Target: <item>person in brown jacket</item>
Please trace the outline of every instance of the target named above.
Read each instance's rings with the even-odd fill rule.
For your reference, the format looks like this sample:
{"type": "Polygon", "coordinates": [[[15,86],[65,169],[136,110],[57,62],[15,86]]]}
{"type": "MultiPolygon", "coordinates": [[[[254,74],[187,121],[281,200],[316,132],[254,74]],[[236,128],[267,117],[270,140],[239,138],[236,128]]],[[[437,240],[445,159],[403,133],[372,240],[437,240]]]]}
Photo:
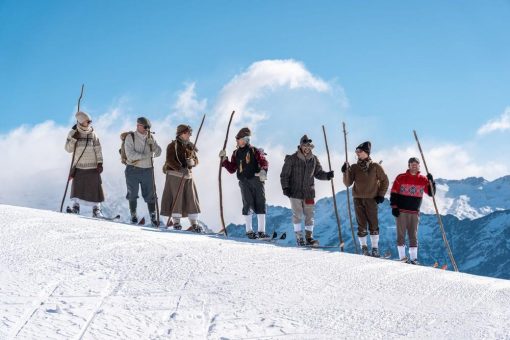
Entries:
{"type": "Polygon", "coordinates": [[[363,255],[370,255],[376,257],[380,257],[378,248],[379,236],[378,213],[378,205],[384,201],[384,197],[389,185],[389,180],[381,165],[372,161],[370,157],[371,143],[368,141],[359,145],[355,150],[358,160],[356,164],[350,165],[346,161],[341,169],[343,173],[343,182],[348,187],[354,184],[352,192],[356,217],[358,225],[358,236],[362,249],[363,255]],[[369,230],[372,248],[369,254],[367,243],[367,223],[369,230]]]}
{"type": "Polygon", "coordinates": [[[167,146],[166,155],[166,161],[163,167],[163,171],[166,175],[166,180],[161,205],[161,215],[166,216],[172,219],[172,224],[174,229],[178,230],[182,229],[180,222],[181,217],[188,217],[190,221],[191,226],[190,230],[196,232],[202,232],[202,228],[199,226],[198,221],[200,210],[199,200],[195,184],[192,175],[192,168],[198,165],[197,150],[194,145],[190,140],[192,130],[190,126],[181,124],[177,128],[176,135],[176,139],[167,146]],[[176,202],[173,211],[171,206],[176,202]],[[181,187],[178,193],[180,185],[181,187]]]}

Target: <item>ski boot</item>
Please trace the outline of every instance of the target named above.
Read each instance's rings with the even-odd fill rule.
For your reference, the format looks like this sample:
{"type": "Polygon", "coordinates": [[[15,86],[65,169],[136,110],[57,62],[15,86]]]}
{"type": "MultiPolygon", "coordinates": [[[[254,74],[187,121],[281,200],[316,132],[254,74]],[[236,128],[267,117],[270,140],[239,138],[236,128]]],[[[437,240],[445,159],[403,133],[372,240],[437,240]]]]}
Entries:
{"type": "Polygon", "coordinates": [[[368,249],[368,246],[366,245],[362,245],[362,255],[366,256],[370,256],[368,249]]]}
{"type": "Polygon", "coordinates": [[[79,204],[73,204],[72,208],[71,209],[68,205],[66,211],[67,213],[78,214],[80,213],[80,208],[79,204]]]}
{"type": "Polygon", "coordinates": [[[270,239],[270,236],[268,235],[264,232],[258,232],[257,234],[257,238],[260,239],[270,239]]]}
{"type": "Polygon", "coordinates": [[[409,258],[406,256],[403,257],[403,258],[399,260],[400,262],[405,263],[409,263],[409,258]]]}
{"type": "Polygon", "coordinates": [[[305,241],[303,237],[301,232],[295,232],[296,239],[297,245],[298,246],[305,246],[305,241]]]}
{"type": "Polygon", "coordinates": [[[380,254],[378,248],[374,247],[373,247],[371,252],[371,256],[373,257],[380,258],[380,254]]]}
{"type": "Polygon", "coordinates": [[[96,218],[105,218],[101,211],[102,210],[98,207],[93,207],[93,217],[96,218]]]}
{"type": "Polygon", "coordinates": [[[197,233],[202,233],[202,231],[203,231],[201,226],[197,224],[192,224],[191,227],[191,231],[197,233]]]}
{"type": "Polygon", "coordinates": [[[132,210],[131,215],[131,223],[133,224],[137,224],[138,222],[138,218],[135,210],[134,213],[132,210]]]}
{"type": "Polygon", "coordinates": [[[182,228],[181,224],[174,224],[173,227],[174,230],[182,230],[182,228]]]}
{"type": "Polygon", "coordinates": [[[306,245],[309,246],[315,247],[319,246],[319,241],[313,238],[313,234],[312,231],[305,230],[305,237],[306,245]]]}
{"type": "Polygon", "coordinates": [[[417,259],[413,259],[415,260],[411,260],[407,263],[414,265],[419,265],[419,263],[417,259]]]}
{"type": "Polygon", "coordinates": [[[256,239],[257,237],[256,233],[254,231],[250,231],[246,233],[246,236],[250,239],[256,239]]]}
{"type": "Polygon", "coordinates": [[[158,220],[155,212],[153,212],[150,214],[151,224],[154,228],[158,228],[159,226],[159,222],[158,220]]]}

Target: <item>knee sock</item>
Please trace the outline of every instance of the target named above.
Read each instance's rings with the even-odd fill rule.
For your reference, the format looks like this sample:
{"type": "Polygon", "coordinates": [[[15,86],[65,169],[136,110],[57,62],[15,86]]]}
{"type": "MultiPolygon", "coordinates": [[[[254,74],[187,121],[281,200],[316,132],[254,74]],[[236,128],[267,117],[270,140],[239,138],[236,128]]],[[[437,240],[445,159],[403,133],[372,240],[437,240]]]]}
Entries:
{"type": "Polygon", "coordinates": [[[265,233],[266,215],[264,214],[257,214],[258,228],[258,232],[263,232],[265,233]]]}
{"type": "Polygon", "coordinates": [[[250,214],[248,215],[243,215],[245,219],[246,229],[247,234],[248,232],[253,231],[252,224],[252,215],[250,214]]]}
{"type": "Polygon", "coordinates": [[[406,257],[405,248],[406,248],[405,245],[403,246],[397,246],[399,257],[400,260],[404,259],[405,255],[406,257]]]}
{"type": "Polygon", "coordinates": [[[378,248],[379,236],[380,235],[370,235],[371,243],[372,248],[378,248]]]}

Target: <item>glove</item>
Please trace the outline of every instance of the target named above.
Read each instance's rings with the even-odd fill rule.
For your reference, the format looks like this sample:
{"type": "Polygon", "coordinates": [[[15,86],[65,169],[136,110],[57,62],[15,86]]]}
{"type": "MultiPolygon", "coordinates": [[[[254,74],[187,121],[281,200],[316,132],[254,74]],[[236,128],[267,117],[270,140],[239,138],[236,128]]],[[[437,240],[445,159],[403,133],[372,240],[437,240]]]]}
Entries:
{"type": "Polygon", "coordinates": [[[195,160],[192,158],[187,158],[186,160],[188,168],[191,168],[195,166],[196,164],[195,160]]]}
{"type": "Polygon", "coordinates": [[[290,197],[291,191],[290,193],[290,188],[286,187],[288,188],[283,188],[283,194],[288,197],[290,197]]]}
{"type": "Polygon", "coordinates": [[[347,163],[349,162],[345,162],[341,168],[342,173],[345,173],[349,164],[347,163]]]}
{"type": "Polygon", "coordinates": [[[219,157],[223,160],[228,157],[226,155],[226,150],[222,149],[224,150],[220,150],[219,155],[219,157]]]}
{"type": "Polygon", "coordinates": [[[153,137],[149,135],[147,139],[147,144],[152,146],[155,144],[155,140],[152,138],[153,137]]]}
{"type": "Polygon", "coordinates": [[[327,179],[330,180],[333,178],[334,178],[334,171],[329,171],[331,172],[327,172],[327,179]]]}
{"type": "Polygon", "coordinates": [[[266,170],[260,170],[260,172],[255,175],[258,176],[261,182],[265,182],[267,179],[267,174],[266,170]]]}
{"type": "Polygon", "coordinates": [[[97,170],[99,173],[100,175],[103,171],[103,165],[102,163],[98,163],[97,166],[97,170]]]}
{"type": "Polygon", "coordinates": [[[382,196],[377,196],[373,199],[375,200],[377,204],[379,204],[383,202],[384,202],[384,197],[382,196]]]}
{"type": "Polygon", "coordinates": [[[433,176],[431,173],[428,173],[427,176],[426,176],[429,181],[432,182],[434,181],[433,176]]]}
{"type": "Polygon", "coordinates": [[[76,139],[77,141],[80,137],[80,132],[76,130],[72,136],[72,138],[76,139]]]}
{"type": "Polygon", "coordinates": [[[400,214],[400,210],[397,208],[392,208],[392,214],[394,217],[398,217],[400,214]]]}

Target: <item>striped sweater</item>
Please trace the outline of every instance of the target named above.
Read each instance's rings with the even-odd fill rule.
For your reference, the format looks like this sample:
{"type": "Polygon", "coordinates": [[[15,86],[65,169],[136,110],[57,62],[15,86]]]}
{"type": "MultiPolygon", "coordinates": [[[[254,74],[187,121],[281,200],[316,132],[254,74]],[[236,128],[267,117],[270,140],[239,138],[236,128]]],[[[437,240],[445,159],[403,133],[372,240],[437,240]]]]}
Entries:
{"type": "Polygon", "coordinates": [[[93,129],[83,130],[82,128],[74,126],[68,134],[65,145],[65,150],[70,153],[75,152],[73,167],[81,169],[93,169],[97,168],[98,163],[103,163],[103,158],[101,145],[99,139],[93,129]],[[73,136],[77,130],[80,132],[80,136],[77,140],[73,136]]]}

